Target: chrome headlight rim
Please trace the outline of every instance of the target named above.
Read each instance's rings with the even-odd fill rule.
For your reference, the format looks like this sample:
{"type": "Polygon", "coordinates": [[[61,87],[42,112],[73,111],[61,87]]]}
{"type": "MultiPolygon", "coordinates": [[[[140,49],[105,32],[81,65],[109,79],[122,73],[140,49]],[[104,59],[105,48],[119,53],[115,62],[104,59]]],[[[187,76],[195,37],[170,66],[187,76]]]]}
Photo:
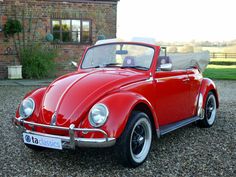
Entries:
{"type": "Polygon", "coordinates": [[[30,117],[33,113],[35,109],[35,103],[33,99],[29,97],[30,98],[25,98],[21,103],[19,109],[19,114],[22,119],[26,119],[30,117]],[[30,114],[26,115],[22,115],[21,110],[21,109],[23,105],[24,100],[25,101],[30,101],[30,102],[32,105],[32,110],[30,114]]]}
{"type": "Polygon", "coordinates": [[[104,125],[107,121],[109,115],[109,111],[106,105],[102,103],[98,103],[96,104],[90,109],[88,117],[89,117],[89,121],[90,125],[91,125],[95,128],[98,128],[104,125]],[[105,109],[105,113],[106,112],[104,121],[98,124],[95,123],[92,116],[92,111],[97,107],[99,106],[101,106],[105,109]]]}

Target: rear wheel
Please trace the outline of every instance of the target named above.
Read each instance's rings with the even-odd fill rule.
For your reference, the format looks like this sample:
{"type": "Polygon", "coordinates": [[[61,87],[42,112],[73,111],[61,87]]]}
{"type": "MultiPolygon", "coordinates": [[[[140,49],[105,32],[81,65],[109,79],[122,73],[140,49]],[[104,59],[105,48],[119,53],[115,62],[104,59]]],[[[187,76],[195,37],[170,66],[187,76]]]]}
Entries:
{"type": "Polygon", "coordinates": [[[216,100],[215,95],[211,92],[209,92],[207,98],[205,106],[205,110],[204,117],[203,119],[198,121],[199,126],[202,127],[207,128],[211,127],[214,123],[216,118],[216,100]]]}
{"type": "Polygon", "coordinates": [[[124,131],[121,136],[118,140],[117,147],[117,149],[119,153],[119,157],[122,162],[124,166],[135,167],[136,167],[142,164],[146,159],[149,153],[152,141],[152,130],[151,123],[148,116],[144,113],[140,112],[134,112],[130,118],[124,131]]]}

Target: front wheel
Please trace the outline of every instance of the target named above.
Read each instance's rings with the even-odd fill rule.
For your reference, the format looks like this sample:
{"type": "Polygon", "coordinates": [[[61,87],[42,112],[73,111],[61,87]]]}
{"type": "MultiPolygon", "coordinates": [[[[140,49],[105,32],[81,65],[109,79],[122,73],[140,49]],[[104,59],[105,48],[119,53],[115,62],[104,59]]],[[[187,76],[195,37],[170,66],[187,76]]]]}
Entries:
{"type": "Polygon", "coordinates": [[[215,95],[211,92],[209,92],[207,98],[205,105],[205,110],[204,117],[203,119],[198,121],[199,126],[202,127],[207,128],[211,127],[214,123],[216,118],[216,106],[217,108],[216,104],[216,100],[215,95]]]}
{"type": "Polygon", "coordinates": [[[118,152],[119,150],[119,157],[122,161],[124,166],[135,167],[136,167],[142,164],[146,159],[149,153],[152,141],[152,128],[151,123],[148,116],[144,113],[140,112],[134,112],[131,116],[124,131],[121,136],[118,140],[117,147],[118,152]]]}

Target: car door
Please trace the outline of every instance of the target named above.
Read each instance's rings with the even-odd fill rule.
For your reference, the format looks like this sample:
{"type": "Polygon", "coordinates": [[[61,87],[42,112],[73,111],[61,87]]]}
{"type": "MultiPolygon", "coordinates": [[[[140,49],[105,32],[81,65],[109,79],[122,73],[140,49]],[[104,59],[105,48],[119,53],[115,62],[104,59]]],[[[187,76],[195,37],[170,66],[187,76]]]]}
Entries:
{"type": "Polygon", "coordinates": [[[189,103],[189,93],[190,87],[188,75],[186,70],[175,70],[173,71],[156,71],[154,75],[155,84],[156,90],[156,103],[155,107],[156,111],[156,114],[158,118],[160,126],[168,124],[179,121],[184,119],[189,118],[190,114],[189,103]]]}

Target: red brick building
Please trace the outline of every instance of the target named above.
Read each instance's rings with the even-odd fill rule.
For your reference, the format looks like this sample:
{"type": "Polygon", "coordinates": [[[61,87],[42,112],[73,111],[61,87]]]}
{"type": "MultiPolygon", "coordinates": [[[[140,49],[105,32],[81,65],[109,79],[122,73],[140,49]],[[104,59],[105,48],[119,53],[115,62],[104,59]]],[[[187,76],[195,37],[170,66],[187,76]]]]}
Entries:
{"type": "MultiPolygon", "coordinates": [[[[81,56],[84,49],[88,46],[96,42],[99,36],[104,36],[107,38],[116,38],[117,18],[117,4],[118,0],[30,0],[32,1],[24,0],[0,0],[0,78],[7,78],[7,66],[12,64],[16,56],[14,54],[15,49],[12,41],[6,40],[3,33],[3,27],[8,18],[22,18],[22,15],[26,21],[25,23],[31,19],[31,29],[37,29],[37,35],[44,39],[49,34],[53,34],[54,38],[54,42],[51,44],[60,49],[59,50],[59,57],[55,60],[58,64],[57,75],[60,75],[70,71],[69,61],[74,60],[78,61],[81,56]],[[67,33],[62,29],[66,28],[67,33]]],[[[26,30],[25,35],[30,31],[26,30]]]]}

